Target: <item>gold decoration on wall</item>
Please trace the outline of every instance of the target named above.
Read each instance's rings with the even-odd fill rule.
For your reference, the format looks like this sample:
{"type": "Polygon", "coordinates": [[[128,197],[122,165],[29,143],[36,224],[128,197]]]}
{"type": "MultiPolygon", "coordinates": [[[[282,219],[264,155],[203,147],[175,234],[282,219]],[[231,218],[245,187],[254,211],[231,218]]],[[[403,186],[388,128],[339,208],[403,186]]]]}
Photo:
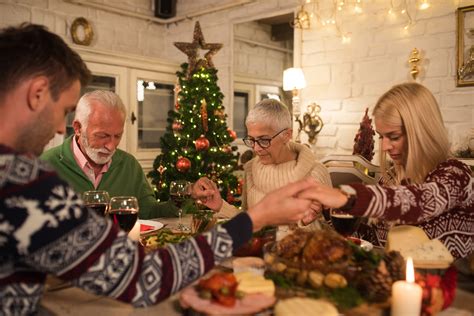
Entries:
{"type": "Polygon", "coordinates": [[[82,17],[79,17],[74,20],[71,26],[70,30],[73,42],[76,44],[80,45],[89,46],[93,40],[94,34],[92,27],[88,20],[82,17]],[[82,29],[84,34],[81,37],[80,31],[78,30],[82,29]]]}
{"type": "Polygon", "coordinates": [[[303,5],[297,13],[293,21],[291,22],[290,23],[291,27],[299,29],[309,29],[310,27],[310,16],[303,5]]]}
{"type": "Polygon", "coordinates": [[[410,72],[411,75],[414,80],[416,80],[419,73],[418,63],[422,60],[421,59],[419,51],[417,48],[414,48],[411,52],[410,57],[408,61],[411,67],[410,72]]]}
{"type": "Polygon", "coordinates": [[[307,111],[303,115],[303,122],[299,121],[298,135],[303,130],[308,136],[308,141],[311,145],[316,143],[316,137],[323,127],[324,124],[319,114],[321,110],[320,104],[312,103],[307,106],[307,111]]]}

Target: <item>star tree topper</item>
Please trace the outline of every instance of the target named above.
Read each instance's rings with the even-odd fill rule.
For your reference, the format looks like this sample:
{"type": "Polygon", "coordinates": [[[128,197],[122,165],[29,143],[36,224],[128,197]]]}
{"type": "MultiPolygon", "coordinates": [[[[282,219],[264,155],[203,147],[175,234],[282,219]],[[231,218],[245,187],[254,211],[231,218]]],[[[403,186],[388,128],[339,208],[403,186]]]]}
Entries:
{"type": "Polygon", "coordinates": [[[222,43],[206,43],[200,26],[199,21],[196,21],[193,36],[193,42],[189,43],[185,42],[175,42],[174,45],[188,56],[188,61],[187,78],[197,69],[201,67],[210,68],[214,68],[214,65],[212,61],[212,57],[222,48],[222,43]],[[198,49],[209,50],[204,56],[204,59],[200,58],[198,49]]]}

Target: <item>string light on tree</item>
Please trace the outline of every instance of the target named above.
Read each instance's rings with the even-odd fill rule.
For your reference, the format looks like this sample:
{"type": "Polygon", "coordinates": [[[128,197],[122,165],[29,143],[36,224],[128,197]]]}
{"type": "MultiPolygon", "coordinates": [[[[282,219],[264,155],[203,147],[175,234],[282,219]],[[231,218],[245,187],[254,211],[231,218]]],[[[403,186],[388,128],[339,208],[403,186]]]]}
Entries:
{"type": "Polygon", "coordinates": [[[233,140],[232,134],[227,126],[222,101],[224,97],[217,84],[217,71],[212,62],[212,57],[222,45],[218,43],[206,44],[199,23],[195,24],[192,43],[175,43],[176,46],[188,56],[188,63],[181,64],[181,70],[177,72],[178,82],[175,88],[177,93],[177,101],[175,105],[175,111],[168,112],[168,128],[160,140],[161,145],[161,154],[157,156],[154,162],[154,168],[148,175],[157,188],[156,193],[157,200],[165,201],[169,199],[169,188],[164,186],[157,186],[161,178],[161,183],[168,183],[174,180],[181,179],[193,182],[203,176],[213,179],[219,186],[220,193],[224,199],[230,194],[234,202],[237,190],[238,180],[233,171],[237,165],[238,156],[235,152],[237,147],[230,144],[233,140]],[[211,50],[201,58],[198,54],[197,50],[202,48],[211,50]],[[161,175],[156,169],[161,165],[167,168],[161,175]],[[221,148],[225,148],[224,152],[221,148]]]}

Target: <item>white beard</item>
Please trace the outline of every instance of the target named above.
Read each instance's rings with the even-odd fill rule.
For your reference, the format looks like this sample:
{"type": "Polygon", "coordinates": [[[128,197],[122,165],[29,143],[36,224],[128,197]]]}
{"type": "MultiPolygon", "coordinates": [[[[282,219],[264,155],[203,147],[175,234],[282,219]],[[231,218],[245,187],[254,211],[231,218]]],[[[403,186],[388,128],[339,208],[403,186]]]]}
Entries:
{"type": "Polygon", "coordinates": [[[83,146],[83,150],[85,150],[86,155],[95,163],[99,165],[102,165],[108,163],[111,159],[114,153],[115,153],[115,149],[112,152],[105,148],[99,148],[97,149],[90,146],[86,136],[85,137],[85,133],[81,133],[81,142],[83,146]],[[99,155],[99,153],[108,155],[107,157],[103,157],[99,155]]]}

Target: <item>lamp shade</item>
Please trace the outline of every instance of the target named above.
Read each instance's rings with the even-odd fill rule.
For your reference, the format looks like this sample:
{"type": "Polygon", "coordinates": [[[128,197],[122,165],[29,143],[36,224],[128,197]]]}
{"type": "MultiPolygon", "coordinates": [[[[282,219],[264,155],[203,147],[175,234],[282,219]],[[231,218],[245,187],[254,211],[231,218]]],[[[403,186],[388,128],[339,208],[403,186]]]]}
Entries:
{"type": "Polygon", "coordinates": [[[301,68],[289,68],[285,70],[284,69],[283,78],[283,90],[286,91],[290,91],[296,89],[298,90],[303,88],[306,87],[306,83],[303,72],[301,68]]]}

